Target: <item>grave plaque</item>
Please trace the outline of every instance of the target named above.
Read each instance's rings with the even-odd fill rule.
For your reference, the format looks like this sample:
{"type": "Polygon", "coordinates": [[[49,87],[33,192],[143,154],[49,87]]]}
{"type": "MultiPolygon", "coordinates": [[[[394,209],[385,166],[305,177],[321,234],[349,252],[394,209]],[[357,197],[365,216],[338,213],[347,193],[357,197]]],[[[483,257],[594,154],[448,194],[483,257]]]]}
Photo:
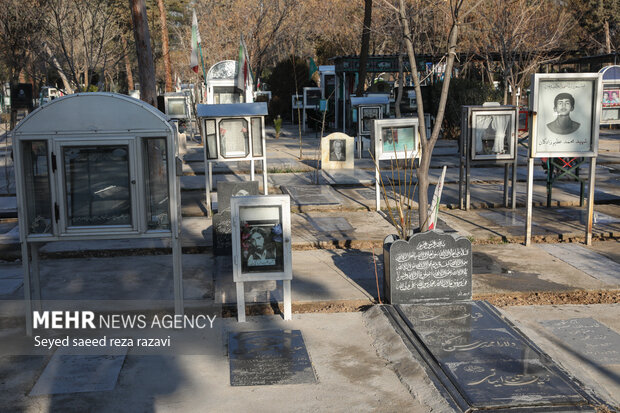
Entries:
{"type": "Polygon", "coordinates": [[[232,386],[243,386],[308,383],[317,382],[305,345],[302,335],[300,330],[268,330],[266,331],[257,331],[229,333],[229,340],[230,378],[232,386]]]}
{"type": "Polygon", "coordinates": [[[232,251],[232,242],[230,200],[232,196],[236,196],[259,195],[259,185],[258,181],[241,182],[230,182],[220,181],[217,183],[218,205],[218,213],[214,214],[212,219],[213,243],[214,255],[231,255],[232,251]]]}
{"type": "Polygon", "coordinates": [[[217,185],[218,213],[226,210],[230,210],[230,200],[232,196],[236,196],[259,195],[259,181],[235,182],[218,181],[217,185]]]}
{"type": "Polygon", "coordinates": [[[422,343],[427,353],[422,354],[429,364],[436,364],[456,387],[467,404],[474,409],[493,409],[510,408],[537,409],[560,405],[566,411],[580,411],[578,406],[586,405],[587,401],[576,385],[521,333],[501,318],[495,309],[487,302],[467,301],[462,303],[446,304],[438,303],[432,304],[398,305],[397,310],[422,343]]]}
{"type": "Polygon", "coordinates": [[[384,291],[385,297],[391,304],[404,304],[429,301],[443,301],[470,300],[472,296],[472,256],[471,243],[468,239],[447,234],[437,231],[429,231],[424,233],[414,234],[409,241],[399,240],[394,240],[394,236],[388,236],[384,241],[384,291]]]}
{"type": "Polygon", "coordinates": [[[281,186],[283,193],[289,194],[293,203],[300,206],[307,205],[335,205],[340,204],[338,193],[329,186],[323,185],[303,185],[295,186],[291,185],[281,186]]]}
{"type": "Polygon", "coordinates": [[[592,318],[576,318],[564,320],[550,320],[539,323],[549,330],[576,353],[581,355],[588,360],[592,360],[598,364],[604,365],[613,364],[620,364],[620,334],[614,331],[592,318]]]}
{"type": "Polygon", "coordinates": [[[342,169],[354,169],[354,138],[343,133],[336,132],[322,138],[321,143],[321,169],[327,170],[342,169]]]}

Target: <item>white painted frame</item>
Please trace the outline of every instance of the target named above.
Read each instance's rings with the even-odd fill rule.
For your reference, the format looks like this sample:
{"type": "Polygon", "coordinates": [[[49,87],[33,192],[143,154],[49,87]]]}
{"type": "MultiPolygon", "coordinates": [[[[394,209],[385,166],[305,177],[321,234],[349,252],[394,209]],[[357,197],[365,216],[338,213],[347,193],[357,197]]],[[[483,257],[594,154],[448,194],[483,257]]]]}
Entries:
{"type": "Polygon", "coordinates": [[[531,158],[552,157],[596,157],[598,152],[599,127],[600,123],[602,94],[602,75],[597,73],[565,73],[561,74],[533,74],[531,80],[531,84],[530,107],[532,111],[530,126],[530,136],[529,145],[531,158]],[[589,145],[589,149],[585,151],[559,150],[560,151],[538,150],[538,143],[543,138],[539,136],[539,126],[541,106],[544,105],[546,110],[552,102],[540,102],[541,85],[545,83],[551,84],[555,83],[554,87],[557,89],[557,93],[571,89],[562,85],[576,82],[591,82],[592,92],[591,102],[586,102],[591,111],[589,145]]]}
{"type": "Polygon", "coordinates": [[[413,118],[387,119],[374,120],[371,136],[371,148],[374,148],[374,153],[373,155],[376,161],[382,160],[399,159],[403,159],[412,157],[419,158],[421,152],[419,128],[419,119],[411,117],[413,118]],[[383,152],[382,130],[390,127],[398,128],[405,127],[413,127],[414,131],[413,137],[414,141],[413,148],[407,148],[406,150],[398,151],[393,151],[383,152]]]}
{"type": "Polygon", "coordinates": [[[233,265],[233,279],[236,284],[237,298],[238,322],[245,322],[244,282],[283,280],[284,314],[284,320],[291,320],[291,291],[292,269],[292,249],[290,203],[290,197],[286,195],[271,195],[269,196],[232,196],[231,201],[231,210],[233,265]],[[279,209],[282,228],[283,248],[283,271],[242,273],[242,262],[240,208],[244,207],[275,207],[279,209]]]}

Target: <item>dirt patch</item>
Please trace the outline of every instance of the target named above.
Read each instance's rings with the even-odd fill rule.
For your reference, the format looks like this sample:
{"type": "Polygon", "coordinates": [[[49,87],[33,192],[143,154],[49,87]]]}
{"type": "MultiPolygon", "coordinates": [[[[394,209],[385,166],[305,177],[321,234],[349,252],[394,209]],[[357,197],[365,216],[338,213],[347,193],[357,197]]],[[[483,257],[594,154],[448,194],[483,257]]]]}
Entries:
{"type": "Polygon", "coordinates": [[[610,290],[608,291],[581,291],[559,292],[539,292],[515,294],[475,294],[473,298],[476,300],[485,300],[496,306],[501,307],[523,305],[553,305],[576,304],[611,304],[620,302],[620,290],[610,290]]]}

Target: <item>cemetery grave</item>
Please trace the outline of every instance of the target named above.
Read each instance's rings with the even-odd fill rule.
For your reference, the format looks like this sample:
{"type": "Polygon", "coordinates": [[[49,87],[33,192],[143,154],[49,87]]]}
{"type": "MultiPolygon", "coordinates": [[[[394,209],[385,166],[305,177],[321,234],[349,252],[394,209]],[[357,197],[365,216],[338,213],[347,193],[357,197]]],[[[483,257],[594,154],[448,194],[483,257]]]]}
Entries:
{"type": "Polygon", "coordinates": [[[507,320],[488,302],[471,300],[472,253],[470,240],[434,231],[412,235],[409,241],[387,239],[384,246],[385,292],[391,305],[382,306],[382,310],[414,356],[421,361],[436,386],[453,408],[459,411],[501,411],[512,409],[525,412],[544,411],[595,411],[590,406],[597,401],[561,369],[529,339],[507,320]]]}

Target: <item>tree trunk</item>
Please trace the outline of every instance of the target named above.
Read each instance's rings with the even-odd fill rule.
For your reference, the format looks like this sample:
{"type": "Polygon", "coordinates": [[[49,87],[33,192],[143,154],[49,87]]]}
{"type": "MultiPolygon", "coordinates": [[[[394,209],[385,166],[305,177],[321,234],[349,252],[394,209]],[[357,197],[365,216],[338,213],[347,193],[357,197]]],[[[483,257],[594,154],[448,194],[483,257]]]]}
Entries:
{"type": "Polygon", "coordinates": [[[157,108],[156,97],[156,91],[154,66],[146,11],[145,0],[130,0],[130,5],[132,13],[132,17],[136,50],[137,54],[139,78],[140,80],[140,93],[141,99],[157,108]]]}
{"type": "Polygon", "coordinates": [[[365,0],[364,17],[362,36],[362,40],[359,63],[358,79],[359,79],[356,91],[356,96],[362,96],[365,88],[366,68],[369,50],[370,35],[370,31],[372,19],[372,0],[365,0]]]}
{"type": "Polygon", "coordinates": [[[605,45],[606,45],[606,53],[611,55],[612,51],[611,47],[610,30],[609,21],[606,18],[604,21],[605,45]]]}
{"type": "Polygon", "coordinates": [[[430,138],[427,140],[425,131],[424,110],[413,46],[411,32],[406,15],[404,0],[399,0],[399,17],[402,28],[415,86],[421,142],[421,158],[416,173],[418,179],[419,219],[419,227],[422,232],[427,231],[429,226],[428,217],[428,192],[429,182],[428,175],[432,153],[440,132],[445,112],[449,88],[456,52],[456,48],[458,37],[458,14],[462,1],[458,0],[452,8],[452,23],[448,39],[448,55],[446,63],[445,73],[434,127],[430,138]]]}
{"type": "Polygon", "coordinates": [[[403,57],[401,52],[399,51],[398,61],[399,67],[399,86],[397,95],[395,103],[395,114],[396,118],[401,118],[401,112],[400,107],[402,99],[403,94],[404,82],[404,78],[403,57]]]}
{"type": "Polygon", "coordinates": [[[164,3],[164,0],[158,0],[158,4],[160,15],[160,19],[162,35],[162,52],[164,61],[165,79],[165,92],[173,92],[172,85],[171,62],[169,50],[169,36],[167,26],[167,20],[166,11],[164,3]]]}
{"type": "Polygon", "coordinates": [[[124,34],[121,36],[124,53],[124,61],[126,73],[127,78],[128,90],[134,90],[134,83],[131,64],[129,57],[129,53],[127,40],[124,34]]]}

